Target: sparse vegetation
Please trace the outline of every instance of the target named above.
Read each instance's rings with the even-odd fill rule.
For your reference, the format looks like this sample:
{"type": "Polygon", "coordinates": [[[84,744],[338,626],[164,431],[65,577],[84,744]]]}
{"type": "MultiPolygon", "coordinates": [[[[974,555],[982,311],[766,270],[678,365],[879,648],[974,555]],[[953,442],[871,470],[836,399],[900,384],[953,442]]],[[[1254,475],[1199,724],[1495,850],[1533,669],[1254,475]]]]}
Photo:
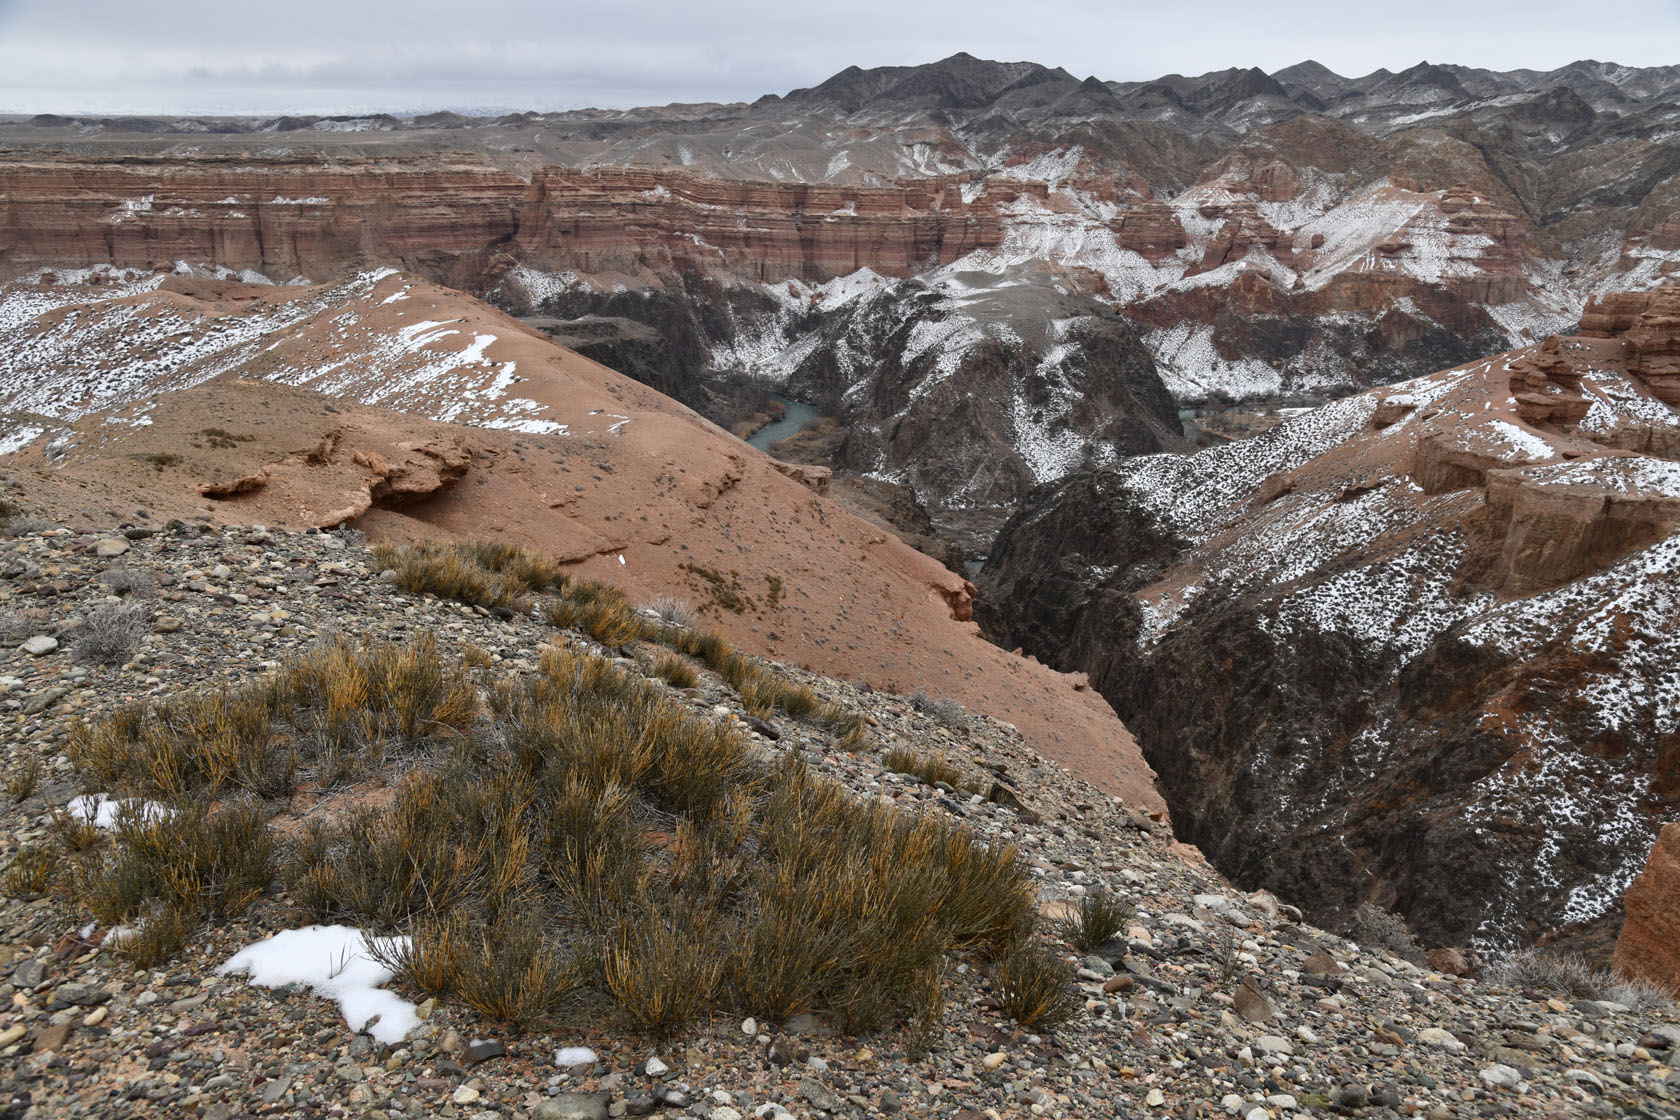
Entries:
{"type": "Polygon", "coordinates": [[[99,920],[115,926],[158,912],[158,906],[182,915],[228,916],[244,910],[270,883],[272,846],[264,809],[254,802],[237,801],[213,808],[203,803],[186,804],[171,813],[134,813],[118,816],[113,843],[89,849],[73,872],[79,895],[99,920]]]}
{"type": "Polygon", "coordinates": [[[179,454],[170,452],[139,453],[138,458],[154,467],[160,473],[164,468],[176,465],[182,462],[182,458],[179,454]]]}
{"type": "Polygon", "coordinates": [[[124,603],[99,606],[88,611],[77,628],[70,646],[72,656],[79,662],[114,666],[126,663],[139,651],[142,641],[151,630],[151,616],[145,608],[135,604],[124,603]]]}
{"type": "Polygon", "coordinates": [[[924,691],[919,689],[911,695],[911,703],[917,712],[926,715],[951,728],[960,730],[968,728],[968,720],[963,708],[957,701],[944,698],[932,698],[924,691]]]}
{"type": "Polygon", "coordinates": [[[237,435],[219,427],[211,427],[199,430],[198,434],[209,447],[219,449],[230,449],[241,443],[251,442],[252,436],[243,434],[237,435]]]}
{"type": "Polygon", "coordinates": [[[657,625],[636,611],[618,589],[605,584],[574,584],[572,595],[554,600],[545,606],[544,615],[548,622],[557,628],[578,629],[605,646],[619,647],[653,637],[658,631],[657,625]]]}
{"type": "MultiPolygon", "coordinates": [[[[633,1026],[661,1035],[717,1010],[778,1020],[808,1009],[824,1010],[853,1033],[902,1022],[931,1038],[949,954],[973,952],[1009,960],[1032,929],[1033,884],[1013,847],[984,843],[960,824],[861,800],[792,758],[756,763],[735,730],[696,714],[657,685],[588,652],[548,649],[537,674],[495,682],[480,703],[469,666],[443,658],[429,639],[398,648],[334,639],[242,690],[205,694],[120,712],[77,733],[71,755],[80,770],[110,787],[162,796],[176,815],[124,819],[113,834],[66,830],[58,851],[73,869],[72,893],[103,921],[131,923],[123,952],[154,963],[170,954],[202,916],[237,912],[279,875],[293,903],[318,920],[338,919],[412,935],[394,965],[412,988],[456,997],[484,1015],[526,1025],[555,1018],[568,1004],[611,1001],[633,1026]],[[283,792],[304,772],[383,774],[392,793],[310,821],[276,854],[269,853],[265,805],[236,791],[283,792]]],[[[695,642],[749,686],[774,677],[716,639],[695,642]]],[[[1023,1020],[1043,1024],[1061,1013],[1055,1001],[1035,1012],[1031,976],[1021,981],[1023,1020]]],[[[583,606],[617,604],[619,598],[599,588],[582,592],[583,606]]],[[[663,655],[693,672],[683,655],[663,655]]]]}
{"type": "Polygon", "coordinates": [[[1071,1020],[1083,1007],[1082,997],[1073,982],[1070,968],[1052,948],[1030,938],[1022,940],[997,960],[993,971],[994,993],[1004,1011],[1026,1028],[1049,1031],[1071,1020]]]}
{"type": "Polygon", "coordinates": [[[699,681],[698,673],[688,660],[677,654],[668,652],[653,658],[648,667],[650,673],[677,688],[684,689],[695,687],[699,681]]]}
{"type": "Polygon", "coordinates": [[[890,770],[912,776],[927,785],[945,784],[956,789],[963,783],[964,775],[960,769],[948,761],[945,754],[925,755],[907,746],[896,746],[888,750],[883,757],[883,764],[890,770]]]}
{"type": "Polygon", "coordinates": [[[280,672],[241,689],[199,693],[175,700],[129,706],[96,723],[73,729],[69,755],[78,769],[110,786],[134,789],[149,796],[174,797],[201,791],[212,796],[239,787],[265,797],[290,794],[303,773],[327,785],[382,762],[392,744],[411,746],[464,729],[477,713],[476,690],[464,666],[441,664],[434,639],[425,636],[406,646],[371,645],[359,647],[343,639],[329,640],[289,662],[280,672]]]}
{"type": "Polygon", "coordinates": [[[15,763],[5,779],[5,792],[15,801],[20,801],[28,797],[35,789],[39,780],[41,769],[41,763],[38,756],[30,754],[20,763],[15,763]]]}
{"type": "Polygon", "coordinates": [[[52,850],[42,845],[24,845],[18,849],[0,882],[0,890],[11,897],[43,894],[50,885],[57,860],[52,850]]]}
{"type": "Polygon", "coordinates": [[[1671,994],[1659,986],[1643,979],[1623,977],[1598,967],[1577,954],[1530,948],[1507,953],[1491,962],[1484,976],[1489,982],[1521,990],[1533,990],[1547,995],[1572,999],[1590,999],[1612,1001],[1640,1012],[1673,1002],[1671,994]]]}
{"type": "Polygon", "coordinates": [[[1063,928],[1064,936],[1074,947],[1083,951],[1091,951],[1111,939],[1123,930],[1133,914],[1133,908],[1105,889],[1097,888],[1079,899],[1078,913],[1066,922],[1063,928]]]}
{"type": "Polygon", "coordinates": [[[46,632],[50,625],[51,618],[46,611],[34,608],[19,610],[0,610],[0,642],[18,642],[34,634],[46,632]]]}
{"type": "Polygon", "coordinates": [[[99,574],[99,581],[114,595],[129,595],[137,597],[150,597],[155,595],[157,590],[157,579],[149,572],[142,569],[126,568],[110,568],[99,574]]]}
{"type": "Polygon", "coordinates": [[[1383,909],[1368,901],[1360,904],[1354,916],[1352,937],[1361,944],[1386,950],[1400,958],[1415,964],[1424,962],[1427,955],[1402,916],[1383,909]]]}
{"type": "Polygon", "coordinates": [[[725,573],[707,565],[690,562],[678,566],[692,575],[691,581],[708,599],[708,604],[739,615],[754,609],[756,605],[743,586],[738,572],[732,571],[725,573]]]}
{"type": "Polygon", "coordinates": [[[535,553],[504,542],[431,542],[408,544],[380,543],[373,547],[374,558],[384,569],[396,572],[396,585],[412,593],[427,593],[477,606],[506,606],[524,594],[564,588],[568,579],[554,562],[535,553]]]}
{"type": "Polygon", "coordinates": [[[646,605],[648,609],[654,612],[662,621],[671,626],[685,628],[691,628],[698,623],[698,614],[688,602],[674,596],[660,595],[650,599],[646,605]]]}
{"type": "Polygon", "coordinates": [[[10,538],[19,537],[48,531],[57,527],[54,523],[42,517],[25,515],[13,517],[0,526],[0,535],[10,538]]]}

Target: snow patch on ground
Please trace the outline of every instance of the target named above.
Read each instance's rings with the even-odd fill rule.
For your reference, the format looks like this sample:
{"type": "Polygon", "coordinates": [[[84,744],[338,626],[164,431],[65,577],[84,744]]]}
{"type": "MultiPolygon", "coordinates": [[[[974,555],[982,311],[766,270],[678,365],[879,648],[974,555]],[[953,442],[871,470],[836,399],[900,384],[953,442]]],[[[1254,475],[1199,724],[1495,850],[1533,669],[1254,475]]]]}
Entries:
{"type": "Polygon", "coordinates": [[[114,799],[102,792],[79,796],[68,803],[67,811],[73,817],[100,829],[114,830],[122,820],[131,820],[143,824],[156,823],[173,817],[176,812],[157,802],[134,799],[114,799]]]}
{"type": "Polygon", "coordinates": [[[409,946],[407,937],[369,938],[361,931],[350,926],[312,926],[280,932],[271,938],[240,950],[217,970],[218,975],[246,974],[251,985],[269,988],[303,984],[319,996],[336,1001],[352,1031],[367,1030],[376,1041],[385,1045],[397,1045],[420,1021],[414,1004],[381,987],[394,977],[393,970],[377,958],[399,954],[409,946]]]}

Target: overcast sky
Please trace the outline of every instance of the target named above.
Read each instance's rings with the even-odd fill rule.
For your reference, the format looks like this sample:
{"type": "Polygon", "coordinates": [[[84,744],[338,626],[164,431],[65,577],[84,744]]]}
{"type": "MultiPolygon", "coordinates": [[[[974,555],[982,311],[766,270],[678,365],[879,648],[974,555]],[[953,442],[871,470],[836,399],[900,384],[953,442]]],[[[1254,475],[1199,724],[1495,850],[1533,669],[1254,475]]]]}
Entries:
{"type": "Polygon", "coordinates": [[[817,83],[842,68],[929,62],[960,51],[995,59],[1034,61],[1105,79],[1126,80],[1255,65],[1270,71],[1311,57],[1349,76],[1431,60],[1494,68],[1552,68],[1582,57],[1644,66],[1680,63],[1680,0],[1598,0],[1594,3],[1328,0],[1153,0],[1149,3],[1060,0],[946,0],[940,3],[864,0],[835,4],[790,0],[654,0],[578,3],[531,0],[269,0],[0,0],[0,112],[338,113],[389,110],[615,107],[683,101],[742,100],[817,83]]]}

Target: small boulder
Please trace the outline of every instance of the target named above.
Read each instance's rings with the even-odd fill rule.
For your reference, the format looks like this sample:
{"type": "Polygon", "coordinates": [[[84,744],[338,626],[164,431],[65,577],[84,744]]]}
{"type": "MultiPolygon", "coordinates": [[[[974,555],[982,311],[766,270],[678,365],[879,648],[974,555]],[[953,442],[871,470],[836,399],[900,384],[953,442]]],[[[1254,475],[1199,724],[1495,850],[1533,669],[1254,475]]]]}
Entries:
{"type": "Polygon", "coordinates": [[[531,1112],[531,1120],[606,1120],[610,1115],[606,1094],[586,1093],[563,1093],[539,1103],[531,1112]]]}

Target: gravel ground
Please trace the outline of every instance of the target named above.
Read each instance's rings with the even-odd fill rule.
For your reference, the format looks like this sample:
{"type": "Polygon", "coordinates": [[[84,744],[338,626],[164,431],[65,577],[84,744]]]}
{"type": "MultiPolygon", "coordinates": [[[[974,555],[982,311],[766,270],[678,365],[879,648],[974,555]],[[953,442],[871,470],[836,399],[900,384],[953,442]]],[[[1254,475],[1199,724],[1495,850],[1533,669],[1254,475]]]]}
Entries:
{"type": "MultiPolygon", "coordinates": [[[[104,932],[50,898],[4,898],[0,915],[0,1117],[291,1116],[534,1118],[659,1115],[734,1120],[748,1116],[1111,1117],[1680,1116],[1680,1013],[1503,989],[1428,969],[1308,926],[1273,896],[1236,891],[1158,821],[1105,796],[1030,752],[1010,726],[985,717],[942,719],[901,698],[785,670],[871,720],[874,748],[848,755],[817,727],[784,718],[771,727],[748,720],[731,691],[708,672],[689,700],[774,751],[795,750],[858,793],[961,818],[982,835],[1018,842],[1040,884],[1041,907],[1055,917],[1087,891],[1106,887],[1137,907],[1127,930],[1088,956],[1067,951],[1067,967],[1085,992],[1087,1013],[1049,1037],[1022,1030],[1000,1011],[978,960],[953,962],[947,1011],[921,1058],[905,1030],[849,1039],[818,1014],[776,1024],[718,1018],[662,1044],[625,1031],[607,1015],[585,1032],[515,1035],[453,1003],[424,1002],[422,1025],[394,1047],[349,1031],[334,1005],[303,991],[257,989],[214,970],[242,946],[298,922],[279,893],[200,937],[174,961],[148,972],[101,948],[104,932]],[[884,750],[905,743],[956,762],[989,796],[925,785],[882,766],[884,750]],[[554,1059],[559,1046],[592,1047],[596,1063],[562,1070],[554,1059]]],[[[346,536],[201,525],[151,526],[139,524],[92,534],[59,530],[0,541],[0,734],[9,779],[38,761],[40,776],[26,797],[5,797],[0,828],[5,857],[45,834],[49,813],[86,791],[63,753],[71,723],[134,700],[222,682],[236,683],[331,631],[392,637],[435,631],[445,654],[476,644],[507,674],[535,671],[541,644],[566,640],[538,621],[402,593],[380,578],[364,548],[346,536]],[[111,568],[151,576],[123,599],[143,609],[151,632],[120,667],[77,662],[76,619],[110,599],[111,568]]]]}

